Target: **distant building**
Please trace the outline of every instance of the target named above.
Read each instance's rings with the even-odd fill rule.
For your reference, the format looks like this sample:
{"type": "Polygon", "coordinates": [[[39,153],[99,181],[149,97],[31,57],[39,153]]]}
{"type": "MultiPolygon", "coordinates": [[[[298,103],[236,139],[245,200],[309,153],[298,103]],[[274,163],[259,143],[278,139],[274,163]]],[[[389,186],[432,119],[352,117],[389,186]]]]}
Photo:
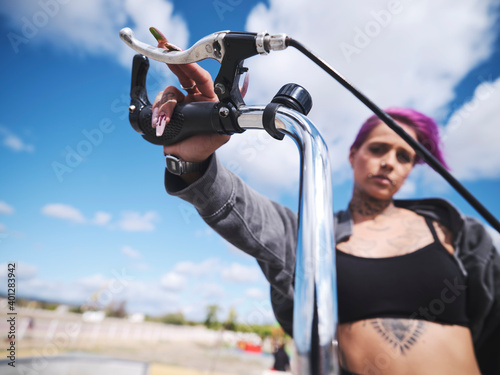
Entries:
{"type": "Polygon", "coordinates": [[[136,313],[128,315],[128,321],[134,323],[141,323],[145,321],[145,314],[141,313],[136,313]]]}
{"type": "Polygon", "coordinates": [[[100,322],[104,320],[105,316],[106,315],[104,311],[85,311],[82,315],[82,320],[86,322],[100,322]]]}

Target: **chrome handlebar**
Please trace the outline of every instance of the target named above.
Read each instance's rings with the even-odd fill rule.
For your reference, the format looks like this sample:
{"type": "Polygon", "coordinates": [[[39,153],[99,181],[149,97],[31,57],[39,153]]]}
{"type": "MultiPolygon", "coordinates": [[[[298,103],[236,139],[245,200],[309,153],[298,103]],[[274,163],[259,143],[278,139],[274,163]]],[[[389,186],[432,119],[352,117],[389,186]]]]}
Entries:
{"type": "Polygon", "coordinates": [[[177,134],[164,141],[153,135],[142,134],[145,139],[156,144],[168,144],[184,137],[182,130],[188,122],[183,111],[189,112],[194,120],[190,127],[196,127],[210,121],[214,127],[209,132],[229,134],[250,129],[268,129],[271,122],[277,132],[290,136],[296,142],[301,158],[301,172],[297,247],[296,256],[295,288],[293,321],[294,340],[297,351],[297,374],[322,375],[338,374],[339,369],[335,342],[337,323],[337,296],[332,182],[331,169],[327,147],[319,132],[305,115],[284,106],[275,106],[274,121],[263,120],[269,113],[264,106],[247,106],[238,94],[237,85],[243,59],[258,54],[266,54],[273,50],[286,49],[288,39],[285,34],[270,35],[265,32],[254,34],[250,33],[218,32],[203,38],[186,51],[168,51],[139,42],[130,28],[121,29],[120,36],[131,47],[145,56],[135,55],[131,91],[130,121],[135,130],[143,133],[150,128],[151,107],[145,87],[148,62],[144,56],[170,64],[187,64],[211,58],[221,62],[221,69],[215,81],[215,90],[219,98],[219,103],[193,103],[189,110],[185,108],[180,109],[178,131],[183,137],[176,138],[177,134]]]}
{"type": "MultiPolygon", "coordinates": [[[[327,146],[314,124],[304,115],[294,110],[281,106],[276,114],[275,123],[277,129],[294,140],[299,150],[301,158],[301,174],[299,204],[299,214],[296,259],[293,324],[294,340],[297,353],[296,374],[317,374],[321,375],[338,374],[339,370],[336,339],[336,332],[338,320],[337,299],[333,199],[331,166],[327,146]]],[[[253,106],[246,106],[241,109],[241,115],[238,120],[239,126],[244,129],[262,128],[262,117],[265,107],[253,106]]]]}

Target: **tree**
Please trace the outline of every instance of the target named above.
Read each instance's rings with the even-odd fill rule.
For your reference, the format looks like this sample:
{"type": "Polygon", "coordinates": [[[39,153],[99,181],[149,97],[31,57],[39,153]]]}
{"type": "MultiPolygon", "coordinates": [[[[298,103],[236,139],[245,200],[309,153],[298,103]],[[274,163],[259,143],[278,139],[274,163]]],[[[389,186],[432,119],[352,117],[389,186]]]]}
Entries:
{"type": "Polygon", "coordinates": [[[118,302],[114,302],[114,301],[110,302],[106,308],[106,315],[109,317],[113,317],[122,318],[126,317],[127,313],[126,312],[126,300],[123,300],[118,302]]]}
{"type": "Polygon", "coordinates": [[[204,324],[207,328],[214,329],[218,329],[221,325],[218,320],[217,317],[218,311],[219,313],[220,308],[218,305],[214,304],[212,305],[208,305],[207,308],[207,316],[204,322],[204,324]]]}
{"type": "Polygon", "coordinates": [[[223,324],[224,329],[234,331],[238,330],[237,329],[237,313],[234,307],[230,307],[232,308],[229,311],[228,316],[226,320],[223,324]]]}
{"type": "Polygon", "coordinates": [[[253,332],[255,332],[263,341],[266,337],[270,337],[272,336],[273,328],[275,328],[271,325],[252,325],[251,328],[253,332]]]}
{"type": "Polygon", "coordinates": [[[162,322],[166,324],[179,325],[183,325],[187,324],[187,323],[182,312],[178,312],[176,313],[171,313],[164,315],[161,319],[162,322]]]}

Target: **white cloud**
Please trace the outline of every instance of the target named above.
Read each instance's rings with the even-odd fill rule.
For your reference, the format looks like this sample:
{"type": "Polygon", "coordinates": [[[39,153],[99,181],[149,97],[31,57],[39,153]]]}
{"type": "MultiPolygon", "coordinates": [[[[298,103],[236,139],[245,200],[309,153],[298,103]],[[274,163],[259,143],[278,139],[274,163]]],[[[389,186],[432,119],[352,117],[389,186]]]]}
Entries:
{"type": "MultiPolygon", "coordinates": [[[[21,280],[29,280],[34,279],[38,272],[38,267],[34,266],[34,265],[22,262],[15,262],[15,271],[16,279],[21,280]]],[[[0,278],[6,278],[8,274],[8,270],[7,263],[2,263],[0,266],[0,278]]]]}
{"type": "Polygon", "coordinates": [[[150,268],[149,264],[145,263],[136,263],[135,265],[134,263],[134,268],[141,271],[146,271],[150,270],[150,268]]]}
{"type": "Polygon", "coordinates": [[[498,106],[500,99],[500,78],[493,82],[483,82],[477,87],[471,100],[466,103],[451,117],[443,135],[447,159],[451,169],[456,178],[464,180],[473,180],[483,178],[500,178],[500,154],[497,149],[500,141],[500,129],[498,125],[500,120],[500,113],[498,106]]]}
{"type": "Polygon", "coordinates": [[[70,52],[83,55],[88,54],[112,56],[125,66],[130,67],[132,57],[135,53],[119,37],[119,30],[124,27],[131,27],[139,39],[150,44],[155,44],[155,40],[148,30],[150,26],[155,26],[160,30],[174,43],[182,47],[186,47],[189,35],[186,23],[179,15],[175,15],[172,1],[158,0],[149,0],[146,7],[140,0],[102,0],[68,1],[56,0],[49,2],[53,5],[50,9],[41,5],[46,1],[36,1],[22,0],[3,4],[0,11],[8,17],[8,23],[12,31],[7,36],[13,50],[18,53],[29,44],[46,42],[70,52]]]}
{"type": "Polygon", "coordinates": [[[189,276],[203,277],[216,272],[220,269],[219,265],[219,261],[216,259],[208,259],[204,261],[199,263],[187,261],[180,262],[176,264],[173,270],[177,273],[189,276]]]}
{"type": "Polygon", "coordinates": [[[129,246],[123,246],[121,250],[123,254],[130,258],[134,259],[138,259],[142,258],[142,257],[141,253],[129,246]]]}
{"type": "Polygon", "coordinates": [[[182,275],[176,272],[169,272],[161,277],[161,286],[166,290],[174,292],[180,291],[184,289],[185,289],[187,283],[187,279],[182,275]]]}
{"type": "Polygon", "coordinates": [[[79,279],[75,282],[78,286],[90,292],[97,292],[106,288],[110,280],[110,279],[106,278],[101,274],[93,274],[95,275],[90,275],[79,279]]]}
{"type": "Polygon", "coordinates": [[[11,132],[10,130],[4,127],[0,126],[0,134],[2,137],[2,144],[6,147],[14,151],[19,152],[23,151],[28,152],[34,152],[34,146],[26,143],[19,137],[11,132]]]}
{"type": "Polygon", "coordinates": [[[286,138],[281,141],[278,141],[270,137],[266,131],[248,131],[243,134],[232,137],[231,141],[224,146],[218,153],[226,167],[243,178],[253,187],[257,190],[273,198],[278,198],[277,195],[283,191],[292,192],[298,191],[299,173],[298,165],[299,161],[299,154],[298,149],[294,142],[290,139],[286,138]],[[271,189],[272,186],[276,186],[276,189],[271,189]]]}
{"type": "Polygon", "coordinates": [[[222,299],[225,297],[225,291],[222,285],[214,283],[202,283],[204,284],[199,284],[196,290],[203,296],[203,298],[207,300],[222,299]]]}
{"type": "Polygon", "coordinates": [[[83,223],[87,221],[79,210],[69,205],[56,203],[54,204],[48,204],[43,207],[41,211],[44,215],[61,219],[67,220],[78,223],[83,223]]]}
{"type": "Polygon", "coordinates": [[[14,208],[6,203],[7,202],[1,201],[0,202],[0,214],[11,214],[14,212],[14,208]]]}
{"type": "MultiPolygon", "coordinates": [[[[36,278],[19,282],[19,290],[20,288],[19,296],[31,298],[36,298],[41,300],[54,301],[63,301],[68,303],[75,300],[72,298],[65,298],[65,296],[71,297],[68,293],[65,293],[65,284],[56,281],[43,280],[36,278]]],[[[79,295],[78,291],[73,288],[72,295],[76,297],[79,295]]]]}
{"type": "Polygon", "coordinates": [[[156,316],[169,312],[178,311],[183,305],[180,301],[179,294],[162,288],[162,286],[156,283],[152,283],[140,281],[134,281],[124,292],[123,299],[127,299],[127,310],[130,312],[141,312],[156,316]]]}
{"type": "Polygon", "coordinates": [[[130,212],[123,212],[121,218],[118,224],[119,228],[125,231],[154,231],[155,227],[154,223],[159,220],[159,216],[156,212],[150,211],[143,214],[136,212],[130,212]]]}
{"type": "Polygon", "coordinates": [[[112,215],[106,212],[98,211],[100,212],[96,212],[92,221],[93,224],[101,226],[106,226],[110,221],[112,217],[112,215]]]}
{"type": "Polygon", "coordinates": [[[106,212],[100,211],[96,212],[93,219],[89,221],[84,216],[80,210],[70,205],[57,203],[55,204],[48,204],[43,207],[41,211],[45,215],[71,221],[82,224],[89,222],[95,225],[111,228],[118,228],[122,230],[131,232],[144,231],[153,231],[155,228],[155,224],[160,218],[158,214],[153,211],[149,211],[142,214],[140,212],[130,211],[126,211],[121,214],[120,219],[115,223],[109,226],[112,216],[112,215],[106,212]]]}
{"type": "Polygon", "coordinates": [[[256,324],[260,325],[265,324],[273,324],[276,320],[271,304],[269,296],[266,297],[266,298],[253,301],[249,308],[242,314],[238,316],[238,319],[241,324],[245,324],[252,325],[256,324]]]}
{"type": "Polygon", "coordinates": [[[94,274],[79,279],[73,282],[66,282],[33,278],[20,280],[20,289],[22,296],[77,305],[91,303],[103,308],[111,302],[127,301],[126,312],[142,312],[153,315],[160,315],[165,312],[177,311],[181,306],[178,295],[162,289],[159,283],[154,283],[132,280],[122,283],[115,277],[106,277],[101,274],[94,274]]]}
{"type": "MultiPolygon", "coordinates": [[[[475,66],[490,56],[493,49],[495,12],[491,12],[492,0],[479,2],[433,1],[402,1],[398,9],[387,8],[394,2],[368,0],[338,3],[333,11],[331,1],[316,1],[312,7],[307,1],[270,0],[269,8],[260,3],[248,17],[246,29],[250,31],[267,30],[272,33],[284,32],[301,42],[328,62],[341,74],[381,107],[398,106],[410,106],[440,120],[444,115],[445,106],[455,97],[455,87],[475,66]],[[357,53],[349,55],[341,48],[347,44],[357,48],[357,53]]],[[[309,116],[319,129],[328,144],[336,183],[341,183],[351,175],[347,161],[348,150],[361,123],[371,113],[361,103],[319,68],[292,48],[249,59],[246,63],[250,68],[251,77],[246,103],[266,104],[283,84],[293,81],[303,86],[312,94],[314,106],[309,116]]],[[[244,153],[240,151],[249,147],[236,135],[221,154],[225,164],[240,167],[243,176],[267,195],[296,192],[299,167],[298,154],[294,147],[272,140],[269,147],[253,153],[251,149],[244,153]]]]}
{"type": "Polygon", "coordinates": [[[206,229],[199,229],[195,231],[195,237],[211,237],[214,233],[213,229],[209,228],[204,228],[206,229]]]}
{"type": "Polygon", "coordinates": [[[264,292],[262,289],[256,288],[250,288],[245,291],[245,296],[249,298],[261,300],[265,299],[269,299],[269,293],[264,292]]]}
{"type": "Polygon", "coordinates": [[[256,266],[252,267],[242,265],[237,263],[233,263],[228,267],[224,268],[221,273],[222,278],[227,281],[232,282],[243,283],[250,282],[254,282],[258,280],[260,276],[260,272],[256,266]]]}
{"type": "Polygon", "coordinates": [[[406,198],[411,197],[414,195],[417,190],[417,184],[415,180],[411,177],[409,178],[408,178],[400,189],[395,197],[397,199],[402,199],[406,198]]]}

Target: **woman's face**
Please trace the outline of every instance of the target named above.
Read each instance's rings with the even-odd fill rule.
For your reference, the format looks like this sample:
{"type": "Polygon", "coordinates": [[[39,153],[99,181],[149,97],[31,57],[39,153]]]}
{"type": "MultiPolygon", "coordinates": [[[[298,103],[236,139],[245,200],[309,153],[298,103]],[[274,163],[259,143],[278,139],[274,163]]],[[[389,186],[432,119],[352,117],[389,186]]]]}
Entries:
{"type": "MultiPolygon", "coordinates": [[[[349,160],[353,169],[355,187],[366,193],[374,198],[384,200],[391,199],[394,194],[400,189],[413,167],[416,154],[414,150],[398,135],[384,123],[380,122],[377,126],[374,127],[362,145],[357,149],[352,149],[349,156],[349,160]]],[[[416,132],[408,126],[401,123],[397,123],[410,135],[417,140],[416,132]]]]}

